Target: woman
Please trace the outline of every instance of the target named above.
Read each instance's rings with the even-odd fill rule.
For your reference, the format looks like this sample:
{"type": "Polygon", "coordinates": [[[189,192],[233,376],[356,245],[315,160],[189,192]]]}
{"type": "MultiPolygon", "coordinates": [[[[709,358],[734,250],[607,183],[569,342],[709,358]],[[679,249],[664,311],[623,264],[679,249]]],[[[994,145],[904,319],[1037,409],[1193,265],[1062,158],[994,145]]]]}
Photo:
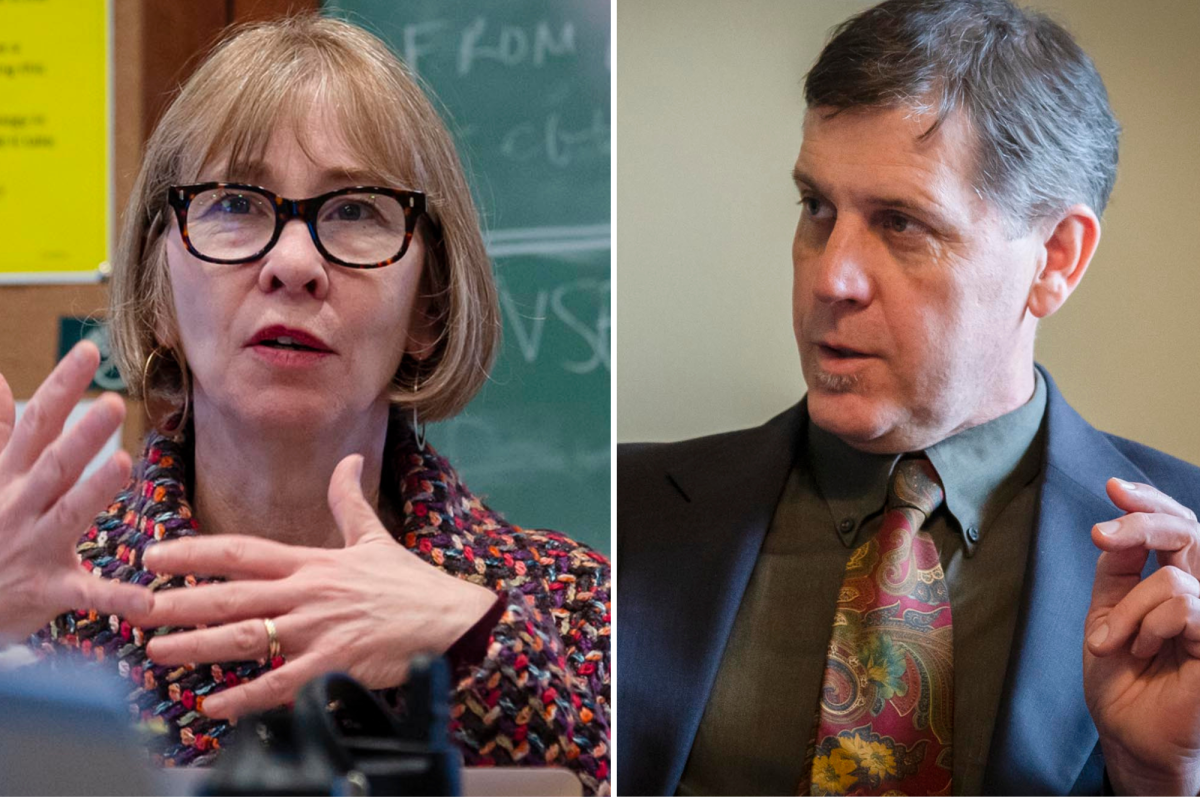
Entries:
{"type": "Polygon", "coordinates": [[[447,653],[455,671],[452,730],[469,764],[560,764],[572,768],[592,793],[607,790],[608,674],[608,569],[604,558],[559,534],[516,529],[485,506],[420,436],[421,423],[459,412],[486,378],[499,329],[495,292],[474,209],[452,143],[434,109],[381,41],[341,21],[307,16],[246,28],[222,44],[186,83],[150,138],[114,264],[111,318],[114,348],[131,393],[168,409],[136,466],[121,452],[85,481],[77,477],[124,415],[119,397],[104,395],[78,426],[60,434],[64,418],[87,385],[98,354],[82,344],[55,369],[14,429],[7,386],[0,395],[0,528],[15,545],[15,557],[0,567],[1,636],[29,635],[47,658],[73,652],[103,663],[132,683],[129,701],[134,717],[159,733],[154,750],[163,765],[208,764],[230,740],[233,718],[288,702],[306,681],[330,670],[344,671],[376,690],[402,684],[410,657],[423,650],[447,653]],[[113,494],[76,549],[88,577],[65,547],[48,556],[48,542],[72,540],[113,494]]]}

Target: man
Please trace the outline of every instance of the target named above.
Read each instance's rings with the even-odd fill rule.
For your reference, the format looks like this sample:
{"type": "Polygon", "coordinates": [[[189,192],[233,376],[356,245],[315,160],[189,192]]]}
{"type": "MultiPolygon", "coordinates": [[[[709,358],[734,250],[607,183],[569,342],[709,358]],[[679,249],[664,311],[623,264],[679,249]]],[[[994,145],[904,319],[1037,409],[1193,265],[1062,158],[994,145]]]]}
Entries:
{"type": "Polygon", "coordinates": [[[889,0],[840,26],[807,78],[803,144],[793,172],[802,209],[793,244],[793,322],[808,394],[800,404],[759,428],[669,445],[623,447],[619,460],[618,790],[621,794],[870,793],[1049,794],[1119,792],[1195,795],[1200,788],[1200,532],[1191,509],[1200,506],[1200,470],[1156,451],[1094,430],[1071,409],[1033,358],[1037,322],[1059,310],[1080,282],[1099,241],[1101,216],[1115,179],[1118,129],[1094,65],[1060,26],[1002,0],[889,0]]]}

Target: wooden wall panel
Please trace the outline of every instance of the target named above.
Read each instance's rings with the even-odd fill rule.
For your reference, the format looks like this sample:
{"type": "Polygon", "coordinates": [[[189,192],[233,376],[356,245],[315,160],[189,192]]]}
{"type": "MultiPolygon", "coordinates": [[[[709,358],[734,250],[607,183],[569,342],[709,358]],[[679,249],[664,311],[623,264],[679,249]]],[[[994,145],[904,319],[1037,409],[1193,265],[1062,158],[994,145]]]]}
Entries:
{"type": "Polygon", "coordinates": [[[113,242],[134,183],[140,163],[143,139],[142,133],[143,81],[142,59],[143,45],[143,19],[140,3],[124,1],[113,3],[113,101],[113,184],[114,210],[116,217],[113,242]]]}
{"type": "Polygon", "coordinates": [[[288,14],[292,14],[318,10],[320,6],[319,0],[231,0],[231,8],[230,21],[240,23],[272,18],[288,14]]]}
{"type": "Polygon", "coordinates": [[[143,17],[142,71],[142,143],[147,138],[177,89],[204,55],[219,39],[220,33],[230,21],[228,0],[136,0],[141,4],[143,17]]]}

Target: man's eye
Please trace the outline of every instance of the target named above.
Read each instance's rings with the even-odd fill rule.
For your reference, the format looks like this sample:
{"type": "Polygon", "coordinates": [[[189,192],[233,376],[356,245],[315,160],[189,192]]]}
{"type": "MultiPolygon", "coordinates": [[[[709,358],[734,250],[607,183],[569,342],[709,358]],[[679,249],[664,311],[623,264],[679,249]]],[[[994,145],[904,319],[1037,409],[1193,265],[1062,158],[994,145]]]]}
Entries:
{"type": "Polygon", "coordinates": [[[805,214],[811,218],[818,219],[828,216],[829,209],[823,201],[815,197],[807,196],[801,198],[800,203],[805,214]]]}
{"type": "Polygon", "coordinates": [[[889,214],[884,217],[884,227],[889,231],[895,233],[906,233],[913,225],[913,221],[909,218],[901,214],[894,214],[889,214]]]}

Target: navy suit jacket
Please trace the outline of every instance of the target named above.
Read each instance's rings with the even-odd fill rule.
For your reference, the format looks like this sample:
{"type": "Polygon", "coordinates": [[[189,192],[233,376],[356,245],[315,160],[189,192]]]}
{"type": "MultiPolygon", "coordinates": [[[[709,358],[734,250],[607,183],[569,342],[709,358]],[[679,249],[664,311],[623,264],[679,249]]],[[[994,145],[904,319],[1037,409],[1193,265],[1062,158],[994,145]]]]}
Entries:
{"type": "MultiPolygon", "coordinates": [[[[739,606],[780,495],[803,438],[804,409],[798,405],[757,428],[665,445],[630,445],[619,448],[618,477],[618,792],[623,795],[672,795],[677,789],[739,606]]],[[[1120,514],[1107,498],[1104,484],[1111,477],[1152,484],[1190,508],[1200,508],[1200,469],[1150,448],[1094,429],[1068,405],[1044,369],[1048,392],[1045,449],[1037,515],[1002,700],[993,735],[985,779],[985,793],[999,795],[1101,794],[1104,787],[1103,760],[1096,731],[1085,704],[1082,683],[1083,632],[1099,550],[1090,541],[1091,526],[1120,514]]],[[[821,601],[819,595],[835,595],[842,576],[813,576],[814,607],[829,605],[829,615],[813,624],[830,624],[834,599],[821,601]]]]}

